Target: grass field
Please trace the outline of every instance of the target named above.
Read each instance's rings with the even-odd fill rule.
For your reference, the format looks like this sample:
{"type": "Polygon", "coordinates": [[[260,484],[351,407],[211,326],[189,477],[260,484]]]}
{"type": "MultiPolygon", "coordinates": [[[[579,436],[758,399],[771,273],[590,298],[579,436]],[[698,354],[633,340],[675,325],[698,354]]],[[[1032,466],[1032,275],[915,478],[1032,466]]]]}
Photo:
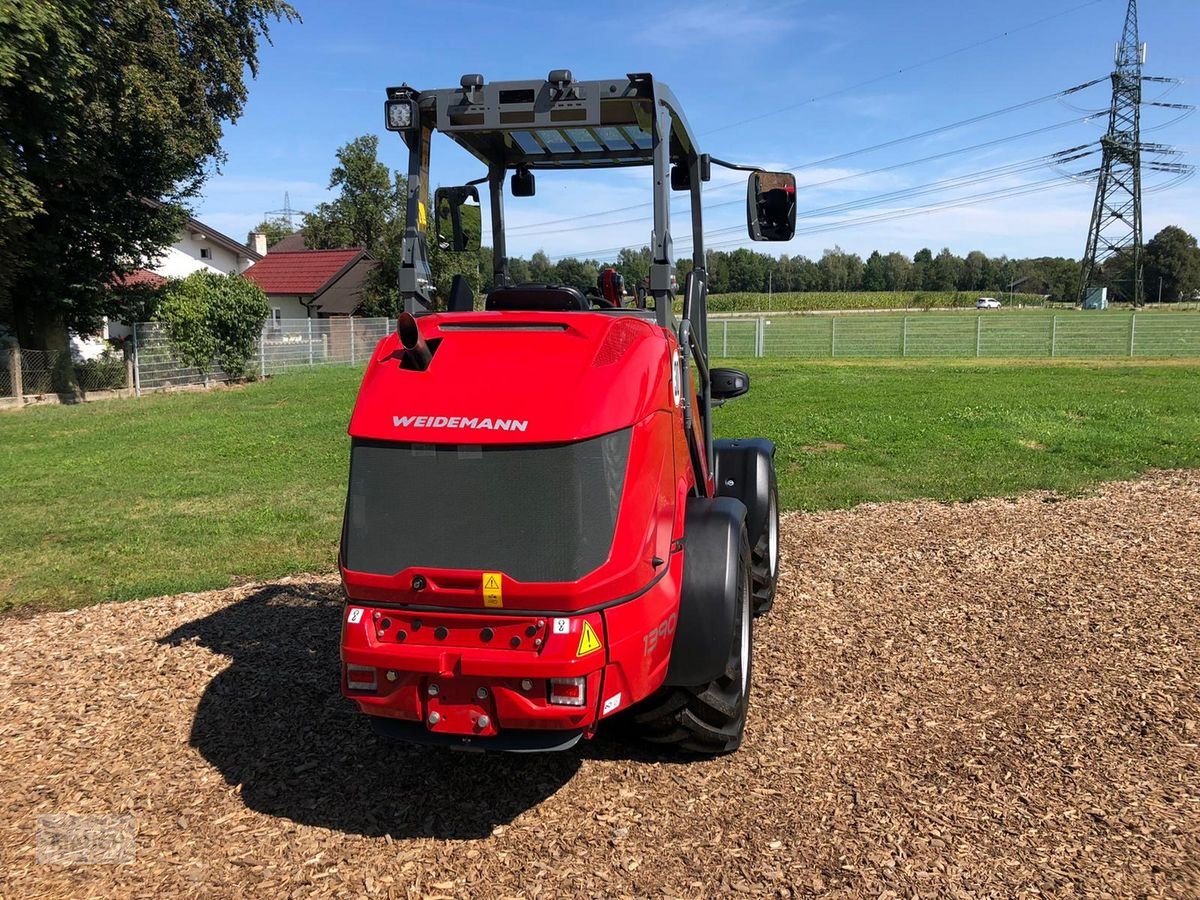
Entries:
{"type": "MultiPolygon", "coordinates": [[[[333,566],[344,496],[347,444],[344,430],[361,373],[354,369],[329,367],[238,388],[64,407],[35,408],[0,415],[0,484],[4,485],[4,514],[0,519],[0,610],[25,606],[60,607],[199,589],[333,566]]],[[[954,500],[1043,488],[1072,492],[1102,480],[1130,477],[1148,468],[1200,466],[1200,365],[899,362],[800,363],[783,359],[746,362],[755,384],[750,395],[716,412],[717,435],[763,434],[776,440],[784,506],[814,509],[850,506],[863,501],[923,497],[954,500]]]]}

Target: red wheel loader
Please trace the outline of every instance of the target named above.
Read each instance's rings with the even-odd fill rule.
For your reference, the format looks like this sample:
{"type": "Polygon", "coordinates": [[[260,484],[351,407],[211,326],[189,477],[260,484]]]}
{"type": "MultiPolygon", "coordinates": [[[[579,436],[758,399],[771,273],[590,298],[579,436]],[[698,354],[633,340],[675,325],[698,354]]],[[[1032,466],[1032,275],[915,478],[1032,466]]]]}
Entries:
{"type": "Polygon", "coordinates": [[[671,90],[648,74],[581,82],[564,69],[541,80],[486,83],[480,75],[466,75],[455,89],[417,91],[405,85],[388,89],[384,120],[409,148],[407,226],[398,284],[405,303],[396,331],[380,342],[366,370],[351,422],[350,478],[339,560],[347,601],[341,630],[342,690],[385,736],[477,750],[542,751],[567,749],[619,713],[643,738],[702,755],[737,749],[744,733],[751,680],[753,619],[772,604],[779,564],[778,509],[772,442],[761,438],[712,440],[712,407],[749,390],[746,373],[708,367],[701,189],[714,164],[748,170],[747,227],[755,240],[789,240],[795,229],[795,178],[727,163],[702,153],[671,90]],[[504,220],[506,180],[515,199],[534,196],[536,171],[650,166],[654,224],[648,296],[633,309],[557,284],[514,284],[507,268],[504,220]],[[434,314],[428,241],[447,253],[478,250],[481,229],[480,185],[489,200],[495,288],[477,299],[460,276],[434,314]],[[429,206],[431,135],[440,131],[480,161],[487,172],[470,184],[437,190],[429,206]],[[672,190],[689,198],[693,266],[685,281],[678,318],[670,222],[672,190]]]}

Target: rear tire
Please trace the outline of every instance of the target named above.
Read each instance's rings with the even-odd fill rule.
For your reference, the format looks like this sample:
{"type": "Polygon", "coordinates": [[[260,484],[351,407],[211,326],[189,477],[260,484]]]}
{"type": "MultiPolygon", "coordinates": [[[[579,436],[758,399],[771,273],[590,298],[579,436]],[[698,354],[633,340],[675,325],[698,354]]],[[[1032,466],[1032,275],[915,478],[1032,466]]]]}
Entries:
{"type": "Polygon", "coordinates": [[[722,675],[707,684],[691,688],[676,687],[664,688],[630,713],[631,723],[638,736],[649,742],[674,746],[683,751],[706,755],[716,755],[735,751],[741,744],[744,732],[751,684],[753,652],[753,602],[751,592],[750,555],[746,535],[743,528],[738,569],[738,604],[727,665],[722,675]]]}
{"type": "Polygon", "coordinates": [[[777,482],[773,461],[770,470],[768,516],[761,533],[751,553],[753,612],[756,617],[766,614],[773,606],[779,572],[780,547],[779,510],[777,482]]]}

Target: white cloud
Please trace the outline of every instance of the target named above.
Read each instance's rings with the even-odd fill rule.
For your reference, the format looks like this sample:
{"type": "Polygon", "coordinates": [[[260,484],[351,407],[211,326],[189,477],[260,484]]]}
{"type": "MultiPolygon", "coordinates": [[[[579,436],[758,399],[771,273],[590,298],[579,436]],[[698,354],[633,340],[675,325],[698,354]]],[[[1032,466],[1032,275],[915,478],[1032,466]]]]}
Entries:
{"type": "Polygon", "coordinates": [[[797,20],[762,8],[757,4],[742,0],[735,2],[682,3],[655,13],[660,22],[671,23],[669,27],[639,29],[636,33],[640,43],[677,48],[708,44],[714,42],[726,43],[748,40],[756,42],[779,39],[794,28],[797,20]]]}

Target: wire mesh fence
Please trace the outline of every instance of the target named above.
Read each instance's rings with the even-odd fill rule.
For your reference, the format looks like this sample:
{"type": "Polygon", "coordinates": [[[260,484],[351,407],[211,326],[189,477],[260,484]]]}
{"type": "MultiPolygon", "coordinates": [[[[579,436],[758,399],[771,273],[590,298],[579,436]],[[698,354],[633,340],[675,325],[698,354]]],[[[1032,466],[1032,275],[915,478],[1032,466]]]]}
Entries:
{"type": "Polygon", "coordinates": [[[320,320],[307,319],[267,322],[260,344],[259,370],[261,375],[279,374],[298,368],[330,364],[354,364],[367,361],[379,340],[395,328],[394,320],[379,318],[340,318],[320,320]]]}
{"type": "Polygon", "coordinates": [[[1100,314],[1083,312],[1074,314],[935,315],[849,315],[763,316],[714,319],[709,324],[709,352],[712,357],[913,358],[1005,358],[1200,357],[1200,315],[1189,313],[1100,314]]]}
{"type": "MultiPolygon", "coordinates": [[[[265,324],[247,370],[262,376],[287,373],[299,369],[332,364],[350,365],[365,362],[370,356],[379,340],[395,328],[394,320],[383,318],[322,319],[270,320],[265,324]]],[[[172,344],[166,328],[162,323],[139,323],[134,326],[135,386],[139,392],[225,381],[229,379],[216,359],[202,369],[181,360],[172,344]]]]}
{"type": "Polygon", "coordinates": [[[10,360],[11,356],[10,351],[6,345],[0,343],[0,398],[12,398],[15,394],[15,386],[13,383],[10,360]]]}
{"type": "Polygon", "coordinates": [[[130,386],[129,370],[122,354],[112,352],[91,360],[78,360],[69,350],[55,351],[30,350],[17,347],[0,347],[0,398],[22,400],[26,397],[45,397],[51,395],[74,395],[125,389],[130,386]]]}

